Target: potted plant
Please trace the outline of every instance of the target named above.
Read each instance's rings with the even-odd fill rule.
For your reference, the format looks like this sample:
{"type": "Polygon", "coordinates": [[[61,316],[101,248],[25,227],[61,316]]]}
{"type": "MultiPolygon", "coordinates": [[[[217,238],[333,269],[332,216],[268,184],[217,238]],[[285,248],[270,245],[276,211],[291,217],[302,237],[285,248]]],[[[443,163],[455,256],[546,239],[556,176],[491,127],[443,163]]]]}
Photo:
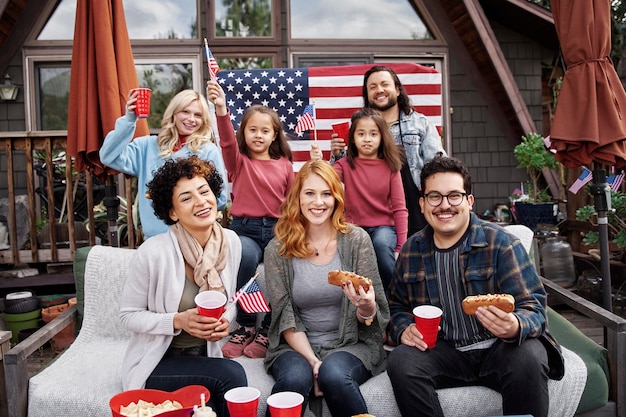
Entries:
{"type": "Polygon", "coordinates": [[[518,168],[525,168],[530,178],[525,194],[512,199],[514,213],[519,223],[524,224],[534,230],[539,223],[555,223],[558,210],[558,204],[553,202],[546,188],[540,188],[540,180],[543,169],[557,169],[559,164],[553,153],[546,148],[543,136],[532,132],[522,138],[522,142],[514,148],[514,155],[518,162],[518,168]]]}
{"type": "MultiPolygon", "coordinates": [[[[610,242],[611,243],[609,248],[617,258],[623,257],[626,246],[626,206],[626,194],[619,192],[611,191],[610,200],[612,210],[607,212],[607,217],[610,242]]],[[[595,229],[586,232],[583,237],[583,243],[590,247],[595,248],[599,247],[599,234],[597,230],[597,213],[594,205],[586,205],[576,210],[576,220],[590,223],[595,229]]],[[[599,258],[599,251],[596,249],[590,249],[589,254],[599,258]]]]}

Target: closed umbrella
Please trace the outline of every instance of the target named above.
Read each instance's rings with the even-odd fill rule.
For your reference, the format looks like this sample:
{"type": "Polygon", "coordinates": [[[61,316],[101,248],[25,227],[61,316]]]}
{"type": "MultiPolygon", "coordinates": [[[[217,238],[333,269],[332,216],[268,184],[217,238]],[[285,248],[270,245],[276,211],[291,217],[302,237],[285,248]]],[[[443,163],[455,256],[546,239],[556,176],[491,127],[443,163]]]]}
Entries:
{"type": "Polygon", "coordinates": [[[607,215],[610,189],[606,181],[606,172],[600,166],[607,165],[621,167],[626,165],[626,94],[610,58],[611,46],[611,8],[609,0],[551,0],[551,7],[555,25],[567,69],[565,73],[559,99],[550,133],[552,148],[557,150],[556,158],[570,169],[585,165],[594,164],[592,191],[598,216],[603,287],[603,307],[611,311],[611,284],[608,242],[608,226],[607,215]]]}
{"type": "MultiPolygon", "coordinates": [[[[115,120],[124,114],[128,91],[138,85],[133,56],[125,20],[122,0],[108,1],[77,1],[75,29],[72,56],[68,117],[68,137],[67,150],[69,154],[75,157],[75,168],[80,172],[88,170],[106,184],[106,191],[104,203],[107,208],[111,245],[117,246],[117,209],[119,202],[117,195],[114,176],[116,172],[102,165],[97,155],[106,134],[114,128],[115,120]]],[[[146,120],[142,120],[137,123],[136,136],[147,135],[149,131],[146,120]]]]}

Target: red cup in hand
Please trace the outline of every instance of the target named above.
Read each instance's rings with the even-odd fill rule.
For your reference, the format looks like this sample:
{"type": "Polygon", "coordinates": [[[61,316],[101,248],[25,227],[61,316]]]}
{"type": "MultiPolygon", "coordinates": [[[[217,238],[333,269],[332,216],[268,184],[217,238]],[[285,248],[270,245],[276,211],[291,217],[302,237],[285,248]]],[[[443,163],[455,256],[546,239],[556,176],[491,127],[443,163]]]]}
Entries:
{"type": "Polygon", "coordinates": [[[349,133],[349,129],[350,125],[349,122],[342,122],[340,123],[336,123],[332,124],[332,127],[333,133],[337,134],[338,137],[344,139],[347,143],[349,133]]]}
{"type": "Polygon", "coordinates": [[[131,90],[132,93],[137,92],[137,98],[135,110],[136,116],[138,118],[145,118],[149,117],[150,110],[150,106],[151,88],[136,88],[131,90]]]}
{"type": "Polygon", "coordinates": [[[427,344],[428,348],[433,348],[436,344],[439,326],[442,313],[441,309],[435,306],[427,305],[421,305],[413,309],[414,318],[417,329],[422,335],[425,343],[427,344]]]}
{"type": "Polygon", "coordinates": [[[223,293],[216,291],[204,291],[197,294],[194,299],[200,315],[219,319],[224,311],[226,302],[227,301],[226,297],[223,293]]]}

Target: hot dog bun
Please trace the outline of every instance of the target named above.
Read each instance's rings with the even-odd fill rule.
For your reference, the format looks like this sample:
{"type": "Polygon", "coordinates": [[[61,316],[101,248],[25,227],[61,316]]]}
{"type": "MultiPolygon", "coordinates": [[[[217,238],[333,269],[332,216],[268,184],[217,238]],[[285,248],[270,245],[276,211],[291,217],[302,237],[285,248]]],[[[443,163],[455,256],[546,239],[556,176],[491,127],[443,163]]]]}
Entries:
{"type": "Polygon", "coordinates": [[[487,308],[489,305],[493,305],[505,312],[513,312],[515,305],[515,301],[513,296],[509,294],[487,294],[485,295],[475,295],[466,297],[462,302],[462,307],[464,312],[469,315],[474,315],[478,307],[483,307],[487,308]]]}
{"type": "Polygon", "coordinates": [[[366,293],[372,284],[372,281],[368,278],[358,275],[352,272],[340,270],[333,270],[328,273],[328,282],[334,285],[341,286],[350,280],[357,291],[360,284],[363,288],[366,293]]]}

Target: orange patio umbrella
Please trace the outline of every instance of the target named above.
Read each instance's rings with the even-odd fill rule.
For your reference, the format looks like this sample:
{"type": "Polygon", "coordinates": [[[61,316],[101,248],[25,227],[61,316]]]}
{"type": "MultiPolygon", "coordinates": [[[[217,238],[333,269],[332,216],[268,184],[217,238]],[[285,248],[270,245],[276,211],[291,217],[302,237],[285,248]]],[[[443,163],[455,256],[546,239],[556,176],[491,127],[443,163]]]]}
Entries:
{"type": "MultiPolygon", "coordinates": [[[[118,199],[113,175],[117,172],[101,164],[98,153],[106,134],[114,128],[115,120],[124,114],[128,93],[131,88],[138,87],[138,83],[131,46],[126,25],[122,0],[108,0],[106,1],[78,1],[77,5],[71,69],[68,115],[68,132],[67,153],[75,158],[74,163],[76,169],[81,172],[88,170],[106,184],[106,195],[104,203],[107,207],[110,228],[116,226],[118,199]]],[[[135,136],[146,136],[149,132],[146,120],[140,120],[137,125],[135,136]]]]}
{"type": "Polygon", "coordinates": [[[551,0],[551,9],[564,60],[567,67],[564,77],[550,134],[552,148],[557,150],[556,158],[569,168],[576,168],[582,165],[594,164],[591,192],[594,197],[598,220],[603,294],[603,308],[612,311],[612,288],[611,284],[607,214],[610,207],[610,188],[606,182],[605,165],[620,167],[626,166],[626,94],[610,57],[611,47],[611,0],[551,0]]]}
{"type": "Polygon", "coordinates": [[[611,47],[611,8],[609,0],[552,0],[551,7],[555,25],[567,69],[564,76],[550,133],[552,148],[557,150],[556,158],[570,169],[595,162],[618,167],[626,166],[626,94],[610,57],[611,47]]]}

